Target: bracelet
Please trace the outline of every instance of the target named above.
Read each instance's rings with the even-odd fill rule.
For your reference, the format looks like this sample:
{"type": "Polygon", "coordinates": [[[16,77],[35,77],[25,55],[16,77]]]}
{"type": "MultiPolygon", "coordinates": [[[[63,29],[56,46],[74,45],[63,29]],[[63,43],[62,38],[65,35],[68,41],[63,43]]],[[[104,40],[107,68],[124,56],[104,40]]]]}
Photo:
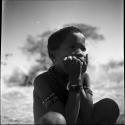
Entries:
{"type": "Polygon", "coordinates": [[[79,85],[70,85],[69,87],[69,91],[74,92],[80,92],[81,89],[83,89],[83,86],[79,85]]]}

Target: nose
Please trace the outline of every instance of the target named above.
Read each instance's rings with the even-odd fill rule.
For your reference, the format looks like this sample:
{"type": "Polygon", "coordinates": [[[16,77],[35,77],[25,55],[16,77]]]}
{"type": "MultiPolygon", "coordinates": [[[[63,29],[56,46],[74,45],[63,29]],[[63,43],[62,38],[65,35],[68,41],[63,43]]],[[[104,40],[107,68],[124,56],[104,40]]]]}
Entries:
{"type": "Polygon", "coordinates": [[[84,52],[80,49],[75,50],[72,54],[73,56],[80,57],[85,57],[86,56],[86,52],[84,52]]]}

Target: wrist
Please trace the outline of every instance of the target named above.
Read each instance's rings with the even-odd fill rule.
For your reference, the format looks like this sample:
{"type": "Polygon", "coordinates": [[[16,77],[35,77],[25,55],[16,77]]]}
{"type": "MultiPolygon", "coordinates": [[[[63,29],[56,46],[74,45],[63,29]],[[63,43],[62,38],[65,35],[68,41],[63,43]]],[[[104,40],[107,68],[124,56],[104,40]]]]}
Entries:
{"type": "Polygon", "coordinates": [[[69,85],[68,90],[69,88],[69,92],[71,92],[80,93],[80,92],[83,88],[83,86],[79,85],[69,85]]]}

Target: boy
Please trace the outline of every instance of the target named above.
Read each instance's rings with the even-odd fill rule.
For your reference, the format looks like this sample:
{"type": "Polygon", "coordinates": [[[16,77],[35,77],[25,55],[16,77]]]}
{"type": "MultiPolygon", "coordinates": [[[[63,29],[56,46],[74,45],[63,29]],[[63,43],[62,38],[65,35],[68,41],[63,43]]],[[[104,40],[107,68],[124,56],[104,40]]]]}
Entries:
{"type": "Polygon", "coordinates": [[[82,123],[80,124],[89,123],[115,123],[119,114],[119,109],[117,104],[112,100],[107,98],[100,101],[93,105],[92,92],[90,88],[90,82],[88,74],[86,73],[88,61],[87,58],[85,43],[85,38],[83,34],[78,28],[72,26],[70,27],[66,27],[62,29],[61,29],[50,36],[48,40],[48,50],[49,56],[53,63],[53,66],[46,72],[38,76],[37,77],[34,82],[34,119],[35,123],[44,124],[73,124],[82,123]]]}

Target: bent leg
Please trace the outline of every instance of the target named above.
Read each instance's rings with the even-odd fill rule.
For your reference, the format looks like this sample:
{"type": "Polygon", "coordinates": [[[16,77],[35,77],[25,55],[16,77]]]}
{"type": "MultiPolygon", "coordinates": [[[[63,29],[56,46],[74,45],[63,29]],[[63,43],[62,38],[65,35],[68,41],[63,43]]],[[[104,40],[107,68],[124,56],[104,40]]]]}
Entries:
{"type": "Polygon", "coordinates": [[[116,102],[111,99],[107,98],[106,98],[104,99],[103,99],[96,103],[94,105],[93,118],[92,118],[94,123],[115,123],[119,115],[119,108],[116,102]]]}
{"type": "Polygon", "coordinates": [[[47,113],[43,116],[40,118],[39,123],[40,124],[53,124],[53,125],[57,124],[61,124],[66,125],[66,121],[63,115],[59,113],[55,112],[49,112],[47,113]]]}

